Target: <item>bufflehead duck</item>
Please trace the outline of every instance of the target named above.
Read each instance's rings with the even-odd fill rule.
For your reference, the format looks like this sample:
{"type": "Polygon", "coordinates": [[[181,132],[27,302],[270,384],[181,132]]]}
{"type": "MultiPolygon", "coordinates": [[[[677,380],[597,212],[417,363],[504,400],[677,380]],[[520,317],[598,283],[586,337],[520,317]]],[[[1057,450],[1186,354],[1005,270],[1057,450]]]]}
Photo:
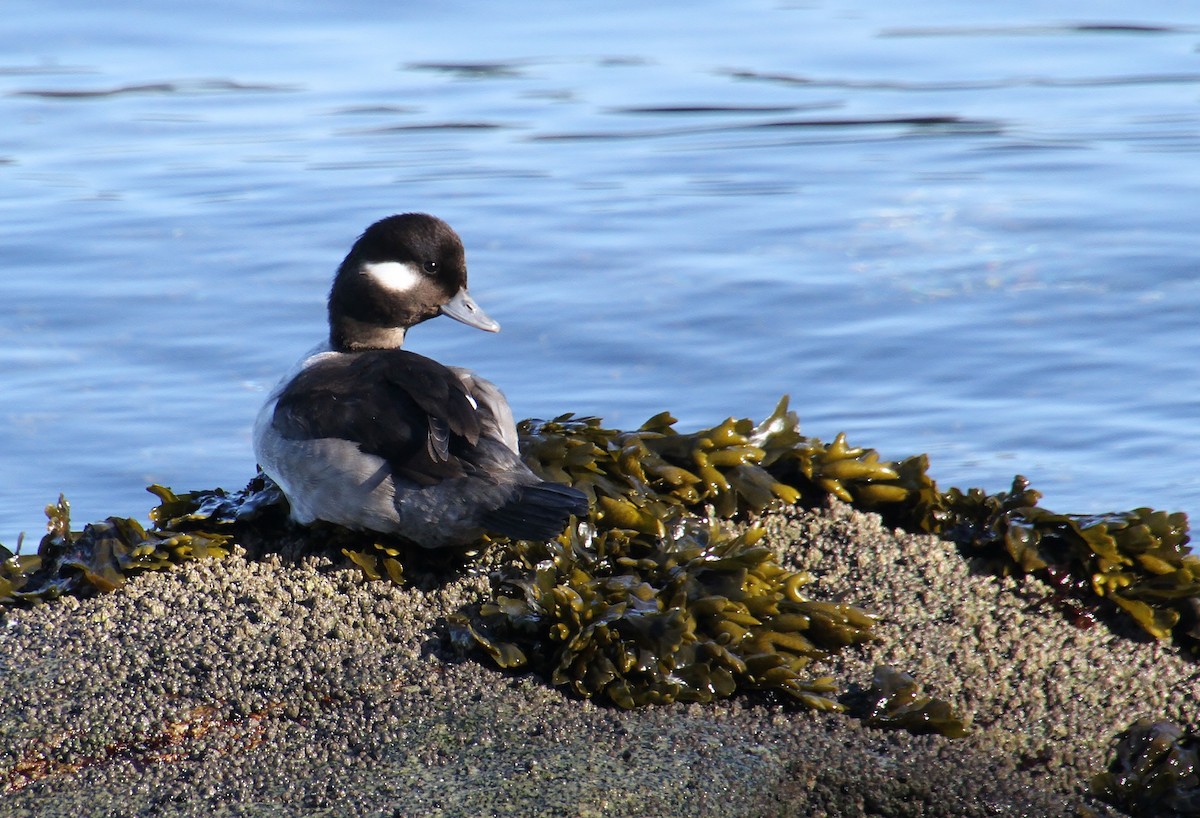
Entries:
{"type": "Polygon", "coordinates": [[[498,387],[468,370],[444,365],[401,348],[407,329],[440,314],[492,333],[501,328],[470,298],[464,250],[458,235],[444,222],[427,214],[392,215],[366,228],[339,267],[328,300],[330,338],[306,355],[272,392],[255,420],[254,447],[258,462],[289,499],[292,518],[303,525],[322,520],[353,529],[396,535],[428,548],[468,545],[487,530],[516,539],[545,540],[562,532],[571,514],[586,514],[587,498],[573,487],[542,481],[520,460],[512,411],[498,387]]]}

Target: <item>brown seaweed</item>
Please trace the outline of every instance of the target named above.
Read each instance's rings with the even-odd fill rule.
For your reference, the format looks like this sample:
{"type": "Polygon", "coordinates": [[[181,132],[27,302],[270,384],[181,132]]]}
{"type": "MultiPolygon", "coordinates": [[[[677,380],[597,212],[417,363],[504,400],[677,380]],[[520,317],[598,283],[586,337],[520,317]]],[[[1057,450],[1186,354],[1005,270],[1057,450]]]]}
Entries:
{"type": "Polygon", "coordinates": [[[800,590],[811,577],[779,567],[773,551],[759,544],[763,531],[754,528],[736,534],[715,522],[687,514],[675,514],[662,538],[631,530],[597,530],[586,522],[552,543],[510,543],[507,564],[493,575],[494,599],[463,611],[451,621],[451,638],[466,651],[480,645],[501,668],[529,668],[584,697],[599,696],[623,708],[675,701],[706,701],[731,695],[738,689],[780,690],[813,709],[840,710],[842,706],[827,695],[835,689],[830,678],[808,675],[810,663],[844,647],[871,639],[875,618],[850,605],[809,600],[800,590]]]}
{"type": "Polygon", "coordinates": [[[1143,719],[1132,725],[1119,736],[1113,761],[1107,771],[1096,776],[1091,783],[1092,790],[1096,795],[1136,816],[1150,818],[1181,818],[1185,816],[1200,816],[1200,736],[1170,722],[1153,722],[1143,719]]]}
{"type": "Polygon", "coordinates": [[[676,433],[672,416],[661,412],[632,433],[606,429],[598,419],[564,415],[549,421],[525,421],[520,426],[522,449],[527,464],[546,479],[572,483],[590,495],[599,528],[621,528],[661,537],[663,521],[670,509],[681,508],[728,518],[775,503],[818,502],[831,495],[862,509],[877,511],[895,525],[944,537],[960,544],[964,553],[1003,573],[1035,573],[1083,609],[1096,608],[1132,621],[1154,638],[1176,637],[1192,645],[1200,639],[1200,557],[1190,553],[1187,515],[1148,509],[1093,515],[1060,514],[1037,506],[1041,496],[1018,474],[1009,491],[989,494],[979,489],[940,491],[928,473],[928,458],[922,455],[886,462],[872,449],[851,446],[841,433],[829,444],[803,435],[785,397],[763,422],[728,419],[714,427],[687,434],[676,433]]]}
{"type": "Polygon", "coordinates": [[[921,694],[914,678],[909,674],[886,665],[880,665],[874,669],[871,687],[864,695],[861,705],[855,709],[867,725],[888,729],[901,729],[914,733],[937,733],[950,738],[959,738],[968,734],[964,721],[955,715],[947,702],[921,694]]]}
{"type": "Polygon", "coordinates": [[[0,566],[0,604],[50,599],[66,594],[84,595],[112,591],[123,586],[128,576],[143,570],[159,570],[182,561],[227,556],[230,537],[211,533],[184,533],[158,528],[147,530],[136,519],[112,517],[87,525],[80,531],[71,531],[69,504],[61,495],[57,503],[46,508],[48,520],[47,533],[41,540],[36,556],[8,556],[0,566]]]}

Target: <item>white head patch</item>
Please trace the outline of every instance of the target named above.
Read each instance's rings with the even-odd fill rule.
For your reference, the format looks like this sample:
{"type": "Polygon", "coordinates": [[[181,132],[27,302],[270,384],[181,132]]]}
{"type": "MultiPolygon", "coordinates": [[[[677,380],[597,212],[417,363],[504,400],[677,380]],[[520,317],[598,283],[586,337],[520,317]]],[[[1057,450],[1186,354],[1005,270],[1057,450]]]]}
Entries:
{"type": "Polygon", "coordinates": [[[422,276],[415,264],[393,261],[365,263],[361,269],[367,275],[383,287],[391,291],[400,293],[407,292],[414,288],[420,280],[422,276]]]}

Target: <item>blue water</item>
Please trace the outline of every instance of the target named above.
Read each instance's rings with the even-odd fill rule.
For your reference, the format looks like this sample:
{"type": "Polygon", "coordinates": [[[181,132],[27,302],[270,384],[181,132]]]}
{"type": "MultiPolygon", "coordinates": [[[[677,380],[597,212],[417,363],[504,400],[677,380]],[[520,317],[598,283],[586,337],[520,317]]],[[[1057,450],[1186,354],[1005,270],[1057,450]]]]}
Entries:
{"type": "Polygon", "coordinates": [[[267,387],[325,331],[323,301],[335,266],[363,226],[394,211],[425,210],[446,218],[466,240],[476,300],[505,326],[497,337],[438,320],[411,333],[412,349],[480,371],[506,389],[518,417],[587,412],[628,427],[667,407],[690,429],[733,415],[763,417],[788,392],[808,434],[828,440],[839,431],[893,459],[927,451],[940,484],[1005,489],[1014,473],[1026,474],[1055,510],[1089,512],[1146,505],[1197,512],[1199,373],[1200,8],[1170,0],[1041,3],[693,2],[686,7],[641,3],[203,3],[166,11],[135,3],[8,1],[0,49],[0,542],[41,535],[43,506],[65,492],[80,523],[114,514],[145,517],[151,481],[179,488],[240,487],[254,472],[249,426],[267,387]]]}

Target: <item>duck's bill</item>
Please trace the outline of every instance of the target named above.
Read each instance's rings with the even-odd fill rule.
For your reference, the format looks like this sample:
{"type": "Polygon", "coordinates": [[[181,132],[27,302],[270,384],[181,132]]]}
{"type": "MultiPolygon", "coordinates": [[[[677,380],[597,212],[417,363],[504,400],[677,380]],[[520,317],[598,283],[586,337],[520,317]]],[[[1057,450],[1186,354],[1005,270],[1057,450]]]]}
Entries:
{"type": "Polygon", "coordinates": [[[441,313],[465,324],[485,331],[496,332],[500,331],[500,325],[486,314],[473,300],[466,288],[463,288],[447,303],[441,307],[441,313]]]}

